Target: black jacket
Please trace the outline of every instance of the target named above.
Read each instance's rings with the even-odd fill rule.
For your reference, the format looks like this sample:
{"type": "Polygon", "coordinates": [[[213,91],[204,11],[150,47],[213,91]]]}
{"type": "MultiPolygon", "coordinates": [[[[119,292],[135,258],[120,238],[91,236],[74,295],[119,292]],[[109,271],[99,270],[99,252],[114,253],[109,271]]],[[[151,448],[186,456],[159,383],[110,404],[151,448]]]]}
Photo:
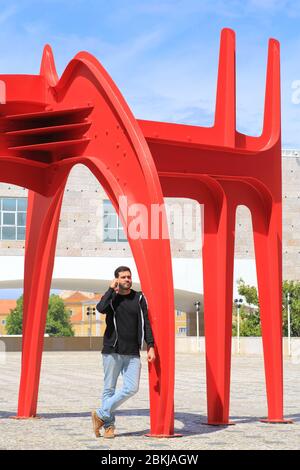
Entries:
{"type": "MultiPolygon", "coordinates": [[[[114,289],[110,287],[105,293],[95,308],[101,313],[106,313],[106,329],[104,335],[103,343],[104,347],[112,349],[116,347],[118,339],[118,334],[116,318],[116,311],[114,307],[114,301],[117,295],[114,289]]],[[[134,300],[137,304],[137,308],[139,309],[138,322],[138,348],[142,350],[144,339],[149,347],[154,346],[154,341],[151,327],[148,316],[148,310],[146,298],[142,292],[138,292],[131,289],[131,292],[134,292],[134,300]]]]}

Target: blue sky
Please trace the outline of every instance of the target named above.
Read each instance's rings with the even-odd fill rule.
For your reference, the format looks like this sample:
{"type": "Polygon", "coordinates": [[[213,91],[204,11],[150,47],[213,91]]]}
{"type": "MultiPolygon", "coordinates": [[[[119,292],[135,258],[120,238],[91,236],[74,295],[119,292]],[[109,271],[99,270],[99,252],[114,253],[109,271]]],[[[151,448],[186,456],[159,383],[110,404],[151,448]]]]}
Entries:
{"type": "Polygon", "coordinates": [[[0,0],[0,73],[38,73],[41,54],[45,43],[51,43],[60,75],[70,59],[80,50],[86,50],[95,55],[110,73],[138,118],[153,119],[202,125],[210,125],[213,121],[220,30],[224,27],[231,27],[236,31],[237,41],[237,124],[240,131],[259,136],[261,131],[264,97],[266,62],[268,38],[273,37],[281,42],[282,87],[282,120],[283,146],[287,148],[300,148],[300,104],[292,104],[292,82],[300,79],[300,60],[298,51],[300,47],[300,2],[288,0],[154,0],[150,1],[136,0],[61,0],[22,0],[10,2],[0,0]]]}
{"type": "Polygon", "coordinates": [[[140,118],[184,123],[196,125],[211,125],[213,121],[220,32],[224,26],[235,29],[237,40],[237,126],[240,131],[253,135],[260,135],[263,109],[268,38],[275,37],[281,44],[282,96],[282,138],[284,148],[300,148],[300,105],[292,102],[292,82],[300,79],[300,2],[288,0],[162,0],[158,1],[130,0],[22,0],[9,2],[0,0],[0,73],[38,73],[43,44],[49,43],[53,48],[59,75],[63,71],[69,60],[80,50],[86,50],[94,54],[112,76],[136,116],[140,118]]]}

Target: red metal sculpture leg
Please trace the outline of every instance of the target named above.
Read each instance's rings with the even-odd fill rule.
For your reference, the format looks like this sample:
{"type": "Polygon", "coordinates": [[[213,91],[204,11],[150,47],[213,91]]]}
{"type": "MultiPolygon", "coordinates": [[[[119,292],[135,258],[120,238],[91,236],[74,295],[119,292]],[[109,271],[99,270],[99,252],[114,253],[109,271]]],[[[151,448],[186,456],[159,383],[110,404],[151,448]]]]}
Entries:
{"type": "Polygon", "coordinates": [[[283,419],[283,374],[282,351],[282,259],[281,232],[281,210],[280,203],[273,202],[269,214],[262,214],[257,211],[253,213],[254,237],[256,260],[261,322],[264,357],[266,385],[268,408],[268,419],[263,421],[273,423],[287,423],[292,421],[283,419]]]}
{"type": "Polygon", "coordinates": [[[232,313],[233,271],[234,250],[235,208],[224,194],[223,200],[220,209],[206,205],[204,215],[203,273],[204,289],[204,315],[206,350],[207,401],[208,424],[215,425],[229,424],[230,363],[231,359],[232,313]]]}
{"type": "Polygon", "coordinates": [[[23,320],[22,367],[19,394],[18,417],[31,417],[36,415],[37,402],[42,354],[49,295],[53,269],[59,219],[64,187],[63,184],[54,195],[48,197],[29,191],[27,216],[24,281],[23,320]]]}
{"type": "Polygon", "coordinates": [[[226,425],[231,424],[228,419],[229,411],[230,376],[231,353],[232,305],[234,247],[235,215],[235,204],[229,195],[235,193],[234,188],[230,191],[228,182],[220,183],[206,176],[194,177],[186,175],[180,178],[178,176],[161,172],[160,179],[165,197],[186,197],[196,200],[200,204],[204,204],[204,242],[202,252],[203,264],[204,310],[206,349],[207,401],[208,417],[207,424],[216,425],[226,425]]]}

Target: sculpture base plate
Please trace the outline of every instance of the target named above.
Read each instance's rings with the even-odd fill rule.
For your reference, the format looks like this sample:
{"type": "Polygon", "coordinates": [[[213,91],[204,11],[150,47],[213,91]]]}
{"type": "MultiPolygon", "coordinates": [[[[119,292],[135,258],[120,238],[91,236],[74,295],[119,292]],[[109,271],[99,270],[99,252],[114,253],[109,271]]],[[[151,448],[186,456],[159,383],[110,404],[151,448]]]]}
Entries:
{"type": "Polygon", "coordinates": [[[154,438],[176,438],[184,436],[182,434],[178,434],[178,433],[170,435],[160,434],[159,435],[155,434],[148,433],[144,435],[145,437],[154,438]]]}
{"type": "Polygon", "coordinates": [[[224,426],[222,427],[228,426],[232,426],[236,425],[236,423],[231,421],[229,421],[225,423],[223,422],[204,422],[200,423],[203,425],[212,426],[224,426]]]}
{"type": "Polygon", "coordinates": [[[27,417],[21,416],[10,416],[9,419],[21,420],[36,419],[42,419],[42,417],[40,416],[31,416],[27,417]]]}
{"type": "Polygon", "coordinates": [[[267,419],[260,419],[259,421],[263,423],[272,424],[294,424],[294,421],[289,419],[269,419],[265,418],[267,419]]]}

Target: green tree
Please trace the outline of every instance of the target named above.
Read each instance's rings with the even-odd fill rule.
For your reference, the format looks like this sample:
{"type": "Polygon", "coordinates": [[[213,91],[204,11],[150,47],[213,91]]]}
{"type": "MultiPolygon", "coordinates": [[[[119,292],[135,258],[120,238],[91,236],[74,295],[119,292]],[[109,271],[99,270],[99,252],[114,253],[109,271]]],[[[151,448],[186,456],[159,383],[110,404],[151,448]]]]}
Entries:
{"type": "MultiPolygon", "coordinates": [[[[248,306],[243,305],[240,310],[240,336],[261,336],[260,315],[258,295],[256,287],[248,285],[240,278],[238,281],[238,293],[244,297],[248,306]]],[[[282,288],[283,312],[283,335],[287,337],[288,331],[287,308],[287,295],[289,291],[290,297],[291,327],[291,336],[300,336],[300,281],[284,281],[282,288]]],[[[233,334],[236,335],[236,321],[233,325],[233,334]]]]}
{"type": "MultiPolygon", "coordinates": [[[[48,309],[45,333],[51,336],[74,336],[74,332],[70,320],[71,312],[65,306],[62,299],[57,295],[51,294],[49,298],[48,309]]],[[[17,334],[22,334],[23,301],[23,294],[17,301],[16,307],[11,312],[7,319],[6,327],[8,335],[17,334]]]]}
{"type": "MultiPolygon", "coordinates": [[[[240,309],[240,336],[261,336],[261,331],[259,311],[257,309],[249,308],[243,305],[240,309]]],[[[237,323],[234,321],[232,329],[232,334],[237,336],[237,323]]]]}
{"type": "MultiPolygon", "coordinates": [[[[240,309],[240,336],[260,336],[261,334],[260,316],[257,290],[255,286],[246,285],[242,279],[238,279],[238,294],[244,297],[247,305],[242,305],[240,309]]],[[[233,335],[237,335],[237,325],[234,321],[233,328],[233,335]]]]}
{"type": "Polygon", "coordinates": [[[241,278],[237,280],[238,288],[238,293],[243,296],[244,296],[248,305],[253,305],[258,306],[259,304],[258,299],[258,295],[257,290],[255,286],[252,286],[246,285],[242,278],[241,278]]]}
{"type": "MultiPolygon", "coordinates": [[[[246,301],[246,306],[244,303],[240,308],[240,336],[260,336],[261,334],[260,320],[258,298],[256,287],[247,285],[242,279],[238,279],[238,293],[244,297],[246,301]]],[[[235,321],[232,326],[232,334],[237,336],[237,322],[235,321]]],[[[234,313],[237,318],[237,308],[234,303],[234,313]]]]}
{"type": "Polygon", "coordinates": [[[291,325],[291,336],[300,336],[300,282],[296,281],[284,281],[283,284],[283,330],[284,336],[288,336],[288,319],[287,302],[288,298],[287,294],[290,293],[290,303],[291,325]]]}

